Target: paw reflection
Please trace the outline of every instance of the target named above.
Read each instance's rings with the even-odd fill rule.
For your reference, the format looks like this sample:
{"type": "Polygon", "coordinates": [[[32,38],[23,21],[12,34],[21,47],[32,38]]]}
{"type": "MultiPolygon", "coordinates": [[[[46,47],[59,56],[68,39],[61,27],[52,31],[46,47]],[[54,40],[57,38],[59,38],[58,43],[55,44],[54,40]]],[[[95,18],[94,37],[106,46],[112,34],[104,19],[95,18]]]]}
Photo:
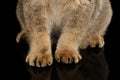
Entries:
{"type": "Polygon", "coordinates": [[[27,66],[27,69],[31,76],[31,80],[51,80],[51,73],[52,67],[41,68],[43,69],[34,67],[27,66]]]}

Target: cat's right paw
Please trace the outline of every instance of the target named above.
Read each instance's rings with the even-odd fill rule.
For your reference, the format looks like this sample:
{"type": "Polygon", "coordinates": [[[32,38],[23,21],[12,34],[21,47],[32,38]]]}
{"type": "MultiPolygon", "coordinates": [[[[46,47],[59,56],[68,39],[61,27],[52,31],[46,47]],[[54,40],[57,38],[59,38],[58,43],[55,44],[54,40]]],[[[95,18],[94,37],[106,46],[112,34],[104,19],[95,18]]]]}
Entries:
{"type": "Polygon", "coordinates": [[[49,66],[53,63],[53,59],[51,54],[47,54],[35,53],[29,53],[26,58],[26,62],[31,66],[42,67],[46,67],[48,65],[49,66]]]}

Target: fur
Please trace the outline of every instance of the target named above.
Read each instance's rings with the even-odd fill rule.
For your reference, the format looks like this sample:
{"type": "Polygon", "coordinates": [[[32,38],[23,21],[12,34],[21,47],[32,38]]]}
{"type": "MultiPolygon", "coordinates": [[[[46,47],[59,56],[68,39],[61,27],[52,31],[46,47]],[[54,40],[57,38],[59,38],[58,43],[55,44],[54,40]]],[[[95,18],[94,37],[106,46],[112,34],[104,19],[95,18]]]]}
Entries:
{"type": "Polygon", "coordinates": [[[31,66],[44,67],[53,63],[53,60],[51,48],[52,44],[56,44],[57,45],[55,53],[55,59],[59,62],[67,63],[71,63],[73,62],[77,63],[83,58],[80,54],[79,49],[84,49],[89,45],[94,48],[97,44],[100,48],[104,46],[104,36],[106,32],[108,26],[111,20],[112,14],[111,4],[110,4],[109,0],[18,0],[17,9],[16,11],[18,20],[19,20],[21,27],[21,31],[18,35],[16,39],[17,42],[19,42],[21,38],[21,37],[25,36],[29,44],[30,48],[28,54],[26,58],[26,62],[31,66]]]}

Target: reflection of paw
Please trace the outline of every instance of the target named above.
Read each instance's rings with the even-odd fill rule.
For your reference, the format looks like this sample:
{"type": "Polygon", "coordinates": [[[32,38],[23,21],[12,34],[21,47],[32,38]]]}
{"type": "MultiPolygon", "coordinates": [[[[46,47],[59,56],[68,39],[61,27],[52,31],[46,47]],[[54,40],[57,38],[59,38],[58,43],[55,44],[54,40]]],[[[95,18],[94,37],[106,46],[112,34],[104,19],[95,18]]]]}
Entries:
{"type": "Polygon", "coordinates": [[[100,37],[94,40],[91,40],[90,43],[91,48],[92,47],[96,47],[97,44],[99,48],[102,48],[104,45],[104,41],[103,37],[100,37]]]}
{"type": "Polygon", "coordinates": [[[67,50],[57,50],[55,54],[55,60],[56,58],[57,62],[61,62],[60,61],[67,64],[68,63],[72,63],[72,62],[76,63],[80,62],[78,61],[82,59],[82,58],[78,52],[77,51],[67,50]]]}
{"type": "Polygon", "coordinates": [[[31,66],[35,66],[36,65],[38,67],[44,67],[48,65],[50,66],[51,65],[53,61],[52,56],[51,54],[47,54],[33,53],[29,53],[27,57],[26,58],[26,62],[31,66]]]}

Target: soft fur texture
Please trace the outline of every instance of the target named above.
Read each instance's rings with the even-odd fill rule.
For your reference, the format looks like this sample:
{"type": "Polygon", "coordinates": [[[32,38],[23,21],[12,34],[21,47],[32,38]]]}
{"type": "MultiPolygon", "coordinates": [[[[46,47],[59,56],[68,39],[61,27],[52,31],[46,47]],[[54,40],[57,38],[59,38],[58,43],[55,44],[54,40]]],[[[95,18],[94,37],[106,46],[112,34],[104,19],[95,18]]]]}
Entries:
{"type": "Polygon", "coordinates": [[[78,52],[79,48],[82,49],[86,48],[89,44],[91,47],[95,47],[97,44],[100,48],[104,46],[104,36],[107,28],[112,16],[112,11],[111,6],[109,0],[18,0],[17,9],[16,14],[17,12],[17,17],[21,25],[21,30],[16,39],[18,43],[23,35],[24,36],[26,37],[30,47],[28,54],[26,58],[26,62],[31,66],[44,67],[53,63],[53,60],[51,48],[52,44],[57,44],[56,50],[55,53],[55,59],[59,62],[67,63],[71,63],[73,62],[78,63],[82,58],[79,51],[78,52]]]}

